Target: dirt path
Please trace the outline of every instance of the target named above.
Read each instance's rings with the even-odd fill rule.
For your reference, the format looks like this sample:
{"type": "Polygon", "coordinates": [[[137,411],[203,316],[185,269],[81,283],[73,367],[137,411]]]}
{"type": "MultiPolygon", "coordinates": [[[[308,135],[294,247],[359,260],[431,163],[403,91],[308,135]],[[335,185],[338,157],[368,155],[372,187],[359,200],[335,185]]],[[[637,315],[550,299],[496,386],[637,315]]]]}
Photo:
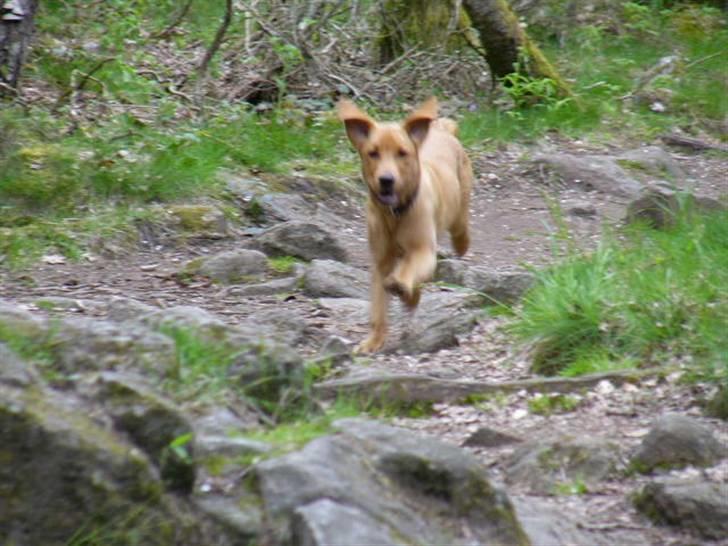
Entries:
{"type": "MultiPolygon", "coordinates": [[[[162,307],[190,305],[201,307],[236,323],[263,309],[285,309],[305,322],[301,352],[313,355],[330,334],[358,341],[366,332],[366,320],[353,325],[337,322],[313,300],[297,293],[282,301],[277,296],[238,297],[226,288],[199,279],[180,285],[175,275],[188,260],[242,245],[244,238],[220,241],[202,241],[182,247],[145,248],[115,259],[95,258],[78,263],[42,264],[26,272],[0,272],[0,296],[42,313],[34,303],[39,298],[58,296],[79,301],[65,311],[103,317],[105,310],[92,304],[118,295],[162,307]]],[[[496,268],[546,264],[555,258],[554,234],[557,228],[550,210],[555,202],[566,210],[575,206],[594,212],[563,215],[572,236],[582,247],[597,243],[603,223],[618,219],[625,201],[610,197],[544,186],[525,158],[534,152],[526,148],[514,148],[475,157],[477,179],[472,206],[473,245],[466,261],[496,268]]],[[[431,434],[459,445],[479,427],[488,426],[524,439],[564,434],[609,437],[628,450],[641,440],[655,415],[671,410],[700,417],[694,388],[670,382],[616,388],[608,384],[583,394],[575,411],[545,417],[528,412],[529,394],[518,393],[475,405],[436,404],[432,415],[419,419],[397,418],[398,424],[431,434]]],[[[358,361],[353,366],[381,367],[390,371],[412,372],[451,378],[502,381],[528,377],[528,363],[523,353],[502,330],[503,319],[485,319],[454,348],[421,355],[388,354],[358,361]]],[[[640,483],[639,478],[628,481],[614,480],[587,494],[550,497],[545,502],[583,522],[584,528],[598,530],[610,544],[688,544],[691,539],[677,532],[653,527],[636,514],[626,495],[640,483]]],[[[331,227],[346,245],[353,266],[368,266],[363,214],[358,199],[336,197],[317,205],[341,223],[331,227]]],[[[700,192],[712,196],[728,193],[728,166],[724,160],[673,154],[700,192]]],[[[491,468],[496,478],[502,478],[503,462],[514,447],[494,449],[470,448],[491,468]]],[[[712,479],[728,484],[728,465],[714,469],[712,479]]],[[[578,143],[568,143],[568,151],[575,153],[589,152],[578,143]]],[[[724,424],[711,423],[714,428],[722,427],[724,441],[728,441],[724,424]]],[[[510,488],[514,495],[526,493],[510,488]]]]}

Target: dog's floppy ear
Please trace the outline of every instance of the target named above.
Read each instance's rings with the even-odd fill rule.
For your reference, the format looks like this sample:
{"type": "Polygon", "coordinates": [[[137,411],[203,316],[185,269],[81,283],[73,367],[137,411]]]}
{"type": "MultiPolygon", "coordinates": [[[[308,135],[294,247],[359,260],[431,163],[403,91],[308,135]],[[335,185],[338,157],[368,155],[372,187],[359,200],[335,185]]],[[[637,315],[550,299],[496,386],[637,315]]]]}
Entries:
{"type": "Polygon", "coordinates": [[[425,139],[429,130],[431,122],[437,118],[438,114],[438,103],[436,97],[431,97],[420,105],[416,110],[409,115],[403,124],[406,131],[414,142],[419,147],[425,139]]]}
{"type": "Polygon", "coordinates": [[[337,105],[338,116],[340,120],[344,122],[347,134],[350,140],[355,147],[359,150],[368,137],[375,123],[366,113],[362,111],[352,102],[342,98],[337,105]]]}

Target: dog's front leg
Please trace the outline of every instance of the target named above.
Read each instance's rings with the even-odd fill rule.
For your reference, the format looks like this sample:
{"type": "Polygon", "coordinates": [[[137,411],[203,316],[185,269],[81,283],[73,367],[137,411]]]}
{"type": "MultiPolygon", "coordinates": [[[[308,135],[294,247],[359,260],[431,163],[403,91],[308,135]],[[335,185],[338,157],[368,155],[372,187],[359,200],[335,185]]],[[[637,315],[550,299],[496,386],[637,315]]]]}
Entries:
{"type": "Polygon", "coordinates": [[[376,269],[372,272],[371,287],[371,307],[370,311],[371,315],[370,324],[371,330],[369,336],[355,348],[355,353],[368,353],[377,351],[382,347],[386,339],[388,327],[388,318],[387,314],[389,301],[389,295],[386,291],[384,285],[384,277],[380,271],[376,269]]]}
{"type": "Polygon", "coordinates": [[[384,281],[385,288],[388,292],[398,295],[408,307],[415,308],[419,302],[420,292],[419,285],[431,279],[434,273],[436,264],[436,253],[434,245],[421,245],[410,250],[405,254],[392,273],[384,281]]]}

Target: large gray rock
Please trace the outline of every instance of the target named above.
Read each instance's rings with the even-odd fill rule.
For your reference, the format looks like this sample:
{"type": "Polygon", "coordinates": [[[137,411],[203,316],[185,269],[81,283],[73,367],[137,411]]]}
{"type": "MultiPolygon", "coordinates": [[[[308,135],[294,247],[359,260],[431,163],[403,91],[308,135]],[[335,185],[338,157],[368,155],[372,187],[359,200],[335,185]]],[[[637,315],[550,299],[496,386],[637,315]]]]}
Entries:
{"type": "Polygon", "coordinates": [[[174,372],[177,364],[174,343],[171,338],[138,324],[128,323],[124,324],[83,317],[71,317],[54,323],[48,334],[47,347],[54,357],[54,368],[60,372],[70,374],[84,371],[105,370],[138,370],[156,377],[168,376],[174,372]]]}
{"type": "Polygon", "coordinates": [[[657,523],[680,527],[707,539],[720,540],[728,536],[728,490],[725,484],[702,482],[657,481],[646,484],[632,499],[638,510],[657,523]]]}
{"type": "Polygon", "coordinates": [[[169,489],[189,493],[194,483],[196,469],[194,464],[192,448],[193,444],[192,427],[188,419],[173,402],[164,398],[156,392],[140,378],[127,374],[104,372],[97,379],[97,386],[96,398],[106,409],[111,416],[117,429],[128,435],[135,445],[148,454],[160,470],[163,481],[169,489]],[[189,438],[173,449],[173,443],[186,437],[189,438]]]}
{"type": "Polygon", "coordinates": [[[19,336],[29,338],[35,338],[45,333],[47,326],[45,321],[35,317],[32,313],[13,304],[0,299],[0,331],[5,335],[19,336]]]}
{"type": "Polygon", "coordinates": [[[347,258],[345,249],[334,235],[319,225],[314,223],[298,221],[290,221],[276,225],[265,231],[257,238],[256,243],[266,254],[278,256],[291,256],[310,261],[316,259],[330,259],[345,262],[347,258]]]}
{"type": "Polygon", "coordinates": [[[617,163],[614,158],[605,156],[577,156],[569,154],[537,155],[533,161],[540,173],[545,173],[550,179],[560,184],[586,191],[595,191],[625,197],[635,197],[642,188],[642,184],[617,163]]]}
{"type": "Polygon", "coordinates": [[[260,337],[260,329],[242,326],[232,326],[216,315],[198,307],[192,306],[177,306],[165,309],[157,309],[151,312],[138,316],[135,320],[156,330],[169,331],[179,330],[191,332],[196,336],[208,342],[244,343],[251,340],[260,337]]]}
{"type": "Polygon", "coordinates": [[[619,459],[618,447],[608,441],[596,438],[585,439],[564,437],[554,440],[535,440],[524,444],[516,450],[508,462],[505,473],[508,483],[518,484],[537,494],[556,494],[585,486],[588,488],[597,486],[599,482],[607,478],[615,469],[619,459]]]}
{"type": "Polygon", "coordinates": [[[94,537],[125,544],[132,540],[152,546],[215,544],[228,545],[232,542],[223,532],[211,534],[209,524],[186,511],[183,504],[163,494],[163,487],[154,469],[142,452],[128,444],[88,416],[88,412],[68,393],[59,394],[38,387],[14,388],[0,384],[0,434],[3,440],[0,474],[0,535],[4,544],[22,546],[47,545],[52,546],[84,542],[94,537]]]}
{"type": "Polygon", "coordinates": [[[312,297],[330,297],[367,298],[369,280],[366,272],[334,260],[313,260],[306,269],[303,278],[303,289],[306,294],[312,297]]]}
{"type": "Polygon", "coordinates": [[[0,342],[0,383],[12,386],[28,386],[39,381],[37,373],[33,365],[23,360],[4,343],[0,342]]]}
{"type": "Polygon", "coordinates": [[[533,274],[522,270],[497,270],[484,267],[470,266],[465,261],[454,259],[447,259],[438,261],[436,280],[462,286],[485,295],[485,303],[511,303],[518,300],[533,284],[535,279],[533,274]]]}
{"type": "Polygon", "coordinates": [[[637,471],[646,473],[656,469],[666,469],[683,467],[687,465],[708,466],[714,464],[728,454],[725,447],[718,441],[710,430],[699,421],[693,418],[678,414],[666,414],[656,420],[631,459],[630,464],[637,471]]]}
{"type": "Polygon", "coordinates": [[[651,185],[641,192],[638,198],[631,201],[627,206],[625,220],[626,224],[641,221],[659,229],[673,226],[681,210],[687,211],[707,212],[725,210],[725,206],[718,201],[707,197],[695,196],[677,192],[672,186],[657,183],[651,185]]]}
{"type": "Polygon", "coordinates": [[[296,220],[303,221],[312,217],[316,212],[316,206],[310,203],[298,194],[292,193],[269,193],[259,197],[255,201],[256,205],[260,208],[260,214],[262,217],[258,220],[283,222],[296,220]]]}
{"type": "Polygon", "coordinates": [[[298,289],[301,281],[300,276],[293,276],[270,280],[266,282],[234,286],[228,289],[227,293],[231,295],[248,297],[255,296],[268,296],[292,292],[298,289]]]}
{"type": "Polygon", "coordinates": [[[616,157],[617,163],[630,170],[635,170],[657,179],[669,179],[676,183],[682,182],[686,177],[684,172],[679,165],[668,152],[661,148],[656,146],[647,146],[625,152],[616,157]]]}
{"type": "Polygon", "coordinates": [[[301,450],[256,464],[254,470],[274,543],[325,544],[333,537],[336,545],[386,544],[511,545],[528,544],[528,540],[515,517],[512,506],[505,494],[492,485],[484,468],[466,452],[438,441],[421,438],[412,432],[367,421],[345,420],[334,423],[340,433],[313,440],[301,450]]]}
{"type": "Polygon", "coordinates": [[[469,292],[441,292],[424,294],[419,306],[414,315],[414,322],[407,324],[407,319],[400,319],[408,326],[401,340],[397,343],[390,345],[390,350],[400,350],[406,353],[432,352],[458,345],[458,337],[469,333],[475,326],[482,315],[483,297],[477,294],[469,292]]]}
{"type": "Polygon", "coordinates": [[[176,204],[167,206],[166,211],[175,226],[190,235],[195,237],[216,239],[224,237],[228,235],[228,224],[224,212],[215,206],[202,204],[176,204]]]}
{"type": "Polygon", "coordinates": [[[304,546],[357,545],[376,545],[407,546],[406,542],[397,538],[395,532],[390,528],[382,527],[380,522],[359,508],[341,504],[329,499],[323,498],[295,509],[291,522],[292,543],[304,546]]]}
{"type": "Polygon", "coordinates": [[[217,282],[229,284],[249,281],[268,272],[268,260],[265,254],[256,250],[244,249],[225,251],[203,259],[191,266],[192,270],[217,282]]]}
{"type": "Polygon", "coordinates": [[[306,325],[306,320],[292,311],[278,307],[272,308],[265,308],[250,315],[243,324],[247,330],[257,330],[264,333],[267,338],[292,346],[300,342],[304,336],[306,325]]]}

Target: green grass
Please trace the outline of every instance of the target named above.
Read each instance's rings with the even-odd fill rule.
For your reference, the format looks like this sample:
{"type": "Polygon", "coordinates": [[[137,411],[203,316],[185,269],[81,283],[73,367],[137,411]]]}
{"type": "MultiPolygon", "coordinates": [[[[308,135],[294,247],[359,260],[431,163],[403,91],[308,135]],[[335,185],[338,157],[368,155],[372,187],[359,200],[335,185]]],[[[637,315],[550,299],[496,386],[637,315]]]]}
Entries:
{"type": "Polygon", "coordinates": [[[534,369],[540,373],[570,375],[636,366],[657,365],[672,361],[689,364],[692,373],[724,382],[728,377],[728,346],[724,332],[728,319],[728,213],[722,212],[704,216],[690,213],[687,205],[673,227],[663,232],[639,225],[624,234],[624,242],[612,237],[591,254],[575,253],[562,263],[540,273],[537,285],[528,293],[511,329],[523,340],[535,344],[534,369]]]}

